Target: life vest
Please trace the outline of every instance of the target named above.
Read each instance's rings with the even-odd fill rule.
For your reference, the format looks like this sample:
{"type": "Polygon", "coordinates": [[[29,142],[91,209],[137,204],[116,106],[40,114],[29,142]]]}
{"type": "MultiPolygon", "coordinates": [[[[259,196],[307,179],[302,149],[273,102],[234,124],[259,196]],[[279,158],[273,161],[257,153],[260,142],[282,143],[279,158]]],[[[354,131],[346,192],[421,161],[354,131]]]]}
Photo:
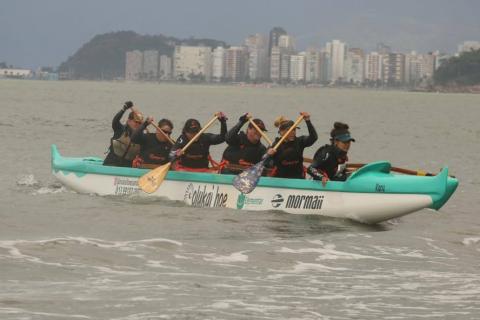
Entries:
{"type": "Polygon", "coordinates": [[[277,177],[290,178],[305,179],[305,173],[303,165],[303,149],[299,143],[299,139],[296,139],[293,141],[284,142],[277,150],[276,154],[274,155],[275,175],[277,177]]]}
{"type": "Polygon", "coordinates": [[[347,154],[339,149],[333,145],[324,145],[316,152],[314,156],[314,160],[317,160],[321,165],[316,169],[327,175],[330,180],[337,180],[337,181],[346,179],[346,164],[348,160],[347,154]]]}
{"type": "Polygon", "coordinates": [[[262,158],[266,151],[266,148],[259,142],[256,144],[251,143],[248,139],[245,133],[241,132],[239,135],[240,145],[236,146],[228,146],[225,150],[223,154],[223,160],[231,164],[247,165],[251,165],[259,162],[262,158]]]}
{"type": "Polygon", "coordinates": [[[143,160],[143,164],[159,164],[161,165],[169,162],[169,153],[171,149],[172,145],[168,142],[162,142],[158,140],[155,133],[151,133],[146,135],[145,142],[141,147],[140,156],[143,160]]]}
{"type": "Polygon", "coordinates": [[[209,150],[210,144],[207,142],[205,137],[202,134],[198,139],[198,140],[191,144],[184,154],[181,156],[177,162],[179,167],[198,168],[208,168],[209,164],[209,150]]]}
{"type": "Polygon", "coordinates": [[[126,130],[119,138],[112,140],[112,149],[115,155],[120,158],[125,160],[132,161],[140,152],[141,147],[137,144],[132,143],[130,136],[126,130]]]}

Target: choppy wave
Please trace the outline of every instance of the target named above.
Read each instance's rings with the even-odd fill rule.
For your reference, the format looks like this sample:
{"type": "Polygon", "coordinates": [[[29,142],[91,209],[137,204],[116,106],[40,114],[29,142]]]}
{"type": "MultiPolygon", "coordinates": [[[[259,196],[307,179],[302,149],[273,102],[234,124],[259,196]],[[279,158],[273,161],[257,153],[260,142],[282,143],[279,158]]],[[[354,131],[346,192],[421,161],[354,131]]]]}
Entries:
{"type": "Polygon", "coordinates": [[[31,194],[36,195],[54,194],[59,193],[66,192],[67,190],[61,183],[57,182],[50,183],[46,185],[37,180],[34,174],[25,174],[17,178],[16,184],[21,188],[26,191],[31,192],[31,194]]]}

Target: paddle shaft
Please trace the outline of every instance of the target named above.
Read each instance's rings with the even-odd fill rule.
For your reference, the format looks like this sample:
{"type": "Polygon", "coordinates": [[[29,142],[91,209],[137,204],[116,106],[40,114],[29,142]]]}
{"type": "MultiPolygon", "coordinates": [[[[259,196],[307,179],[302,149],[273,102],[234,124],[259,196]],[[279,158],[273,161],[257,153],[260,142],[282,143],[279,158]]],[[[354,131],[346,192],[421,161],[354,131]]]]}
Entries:
{"type": "Polygon", "coordinates": [[[251,118],[248,119],[249,122],[258,132],[265,140],[266,141],[268,142],[271,147],[272,143],[272,142],[269,137],[265,134],[251,118]]]}
{"type": "Polygon", "coordinates": [[[149,123],[154,126],[157,130],[158,131],[173,145],[175,142],[172,138],[165,133],[159,126],[152,122],[153,123],[149,123]]]}
{"type": "Polygon", "coordinates": [[[296,127],[303,119],[305,117],[302,115],[297,118],[297,119],[294,123],[280,139],[277,143],[273,148],[276,152],[277,149],[283,142],[287,137],[296,127]]]}

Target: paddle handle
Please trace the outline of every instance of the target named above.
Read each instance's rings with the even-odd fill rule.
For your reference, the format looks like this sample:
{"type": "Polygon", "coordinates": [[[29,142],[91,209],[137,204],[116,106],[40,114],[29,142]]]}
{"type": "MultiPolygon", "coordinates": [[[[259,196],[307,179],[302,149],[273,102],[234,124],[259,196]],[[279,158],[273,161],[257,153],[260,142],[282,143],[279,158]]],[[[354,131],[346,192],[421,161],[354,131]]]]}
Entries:
{"type": "Polygon", "coordinates": [[[249,122],[258,132],[265,140],[266,141],[268,142],[271,147],[272,143],[272,142],[269,137],[265,134],[251,118],[248,119],[249,122]]]}
{"type": "Polygon", "coordinates": [[[300,115],[294,123],[281,138],[273,148],[276,151],[279,146],[280,146],[290,133],[291,132],[295,129],[298,124],[303,120],[304,116],[305,115],[300,115]]]}
{"type": "Polygon", "coordinates": [[[212,125],[218,118],[218,117],[216,114],[197,134],[181,149],[183,153],[184,152],[190,147],[190,145],[194,143],[196,139],[212,125]]]}
{"type": "Polygon", "coordinates": [[[158,131],[173,145],[175,142],[172,138],[165,133],[159,126],[152,122],[153,123],[149,123],[154,126],[157,130],[158,131]]]}

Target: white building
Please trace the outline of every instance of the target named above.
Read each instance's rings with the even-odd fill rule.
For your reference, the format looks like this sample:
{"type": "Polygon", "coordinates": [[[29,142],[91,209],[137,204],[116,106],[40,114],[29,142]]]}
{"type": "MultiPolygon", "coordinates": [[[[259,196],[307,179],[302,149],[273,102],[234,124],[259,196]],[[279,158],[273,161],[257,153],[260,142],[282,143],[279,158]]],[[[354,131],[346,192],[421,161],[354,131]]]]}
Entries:
{"type": "Polygon", "coordinates": [[[178,80],[180,79],[191,80],[195,78],[202,80],[210,81],[212,68],[211,62],[212,58],[211,53],[211,48],[202,46],[197,47],[191,46],[176,46],[175,48],[173,61],[174,65],[174,78],[178,80]]]}
{"type": "Polygon", "coordinates": [[[220,81],[225,78],[225,70],[226,49],[222,47],[218,47],[213,50],[212,55],[212,80],[215,81],[220,81]]]}
{"type": "Polygon", "coordinates": [[[367,53],[365,60],[365,79],[371,81],[378,81],[378,80],[382,81],[383,80],[382,69],[383,71],[382,60],[382,55],[377,52],[372,52],[368,54],[367,53]]]}
{"type": "Polygon", "coordinates": [[[365,63],[363,55],[353,51],[348,50],[346,58],[344,70],[345,74],[345,81],[354,83],[359,84],[363,83],[364,79],[364,67],[365,63]]]}
{"type": "Polygon", "coordinates": [[[458,44],[458,49],[457,53],[459,54],[473,50],[479,50],[480,48],[480,42],[478,41],[466,41],[459,45],[458,44]]]}
{"type": "Polygon", "coordinates": [[[173,71],[172,58],[166,55],[161,55],[159,59],[159,76],[160,80],[171,80],[173,76],[173,71]]]}
{"type": "Polygon", "coordinates": [[[143,54],[142,52],[138,50],[133,50],[135,51],[126,52],[125,80],[135,81],[140,79],[143,71],[143,54]]]}
{"type": "Polygon", "coordinates": [[[344,80],[345,75],[344,70],[344,66],[346,55],[346,44],[338,40],[333,40],[332,42],[328,42],[326,45],[327,52],[328,52],[330,57],[331,75],[330,81],[344,80]]]}
{"type": "Polygon", "coordinates": [[[289,35],[280,35],[278,39],[278,46],[286,49],[288,53],[293,53],[295,50],[295,39],[293,36],[289,35]]]}
{"type": "Polygon", "coordinates": [[[264,80],[268,78],[268,42],[267,37],[261,34],[256,34],[248,37],[245,41],[245,46],[247,47],[248,55],[248,77],[252,80],[258,80],[256,79],[264,80]]]}
{"type": "Polygon", "coordinates": [[[281,48],[277,46],[273,46],[271,49],[270,64],[270,77],[271,81],[275,82],[279,82],[280,80],[281,57],[282,55],[282,48],[281,48]]]}
{"type": "Polygon", "coordinates": [[[316,83],[320,82],[321,76],[321,51],[313,49],[308,49],[305,53],[305,82],[310,83],[316,83]]]}
{"type": "Polygon", "coordinates": [[[231,47],[226,50],[225,67],[225,78],[231,81],[245,81],[248,70],[248,52],[246,47],[240,46],[235,47],[231,47]]]}
{"type": "Polygon", "coordinates": [[[297,83],[300,82],[304,82],[305,80],[306,58],[306,53],[304,52],[299,53],[299,54],[290,56],[290,80],[297,83]]]}
{"type": "Polygon", "coordinates": [[[406,54],[405,61],[405,80],[407,83],[414,84],[418,83],[424,80],[432,79],[434,73],[436,60],[436,55],[432,54],[418,54],[414,51],[410,52],[412,53],[406,54]]]}
{"type": "Polygon", "coordinates": [[[155,50],[147,50],[143,52],[142,79],[147,80],[158,80],[159,70],[159,52],[155,50]]]}
{"type": "Polygon", "coordinates": [[[5,68],[0,68],[0,78],[21,78],[21,79],[34,77],[33,76],[33,74],[32,70],[25,69],[5,68]]]}

